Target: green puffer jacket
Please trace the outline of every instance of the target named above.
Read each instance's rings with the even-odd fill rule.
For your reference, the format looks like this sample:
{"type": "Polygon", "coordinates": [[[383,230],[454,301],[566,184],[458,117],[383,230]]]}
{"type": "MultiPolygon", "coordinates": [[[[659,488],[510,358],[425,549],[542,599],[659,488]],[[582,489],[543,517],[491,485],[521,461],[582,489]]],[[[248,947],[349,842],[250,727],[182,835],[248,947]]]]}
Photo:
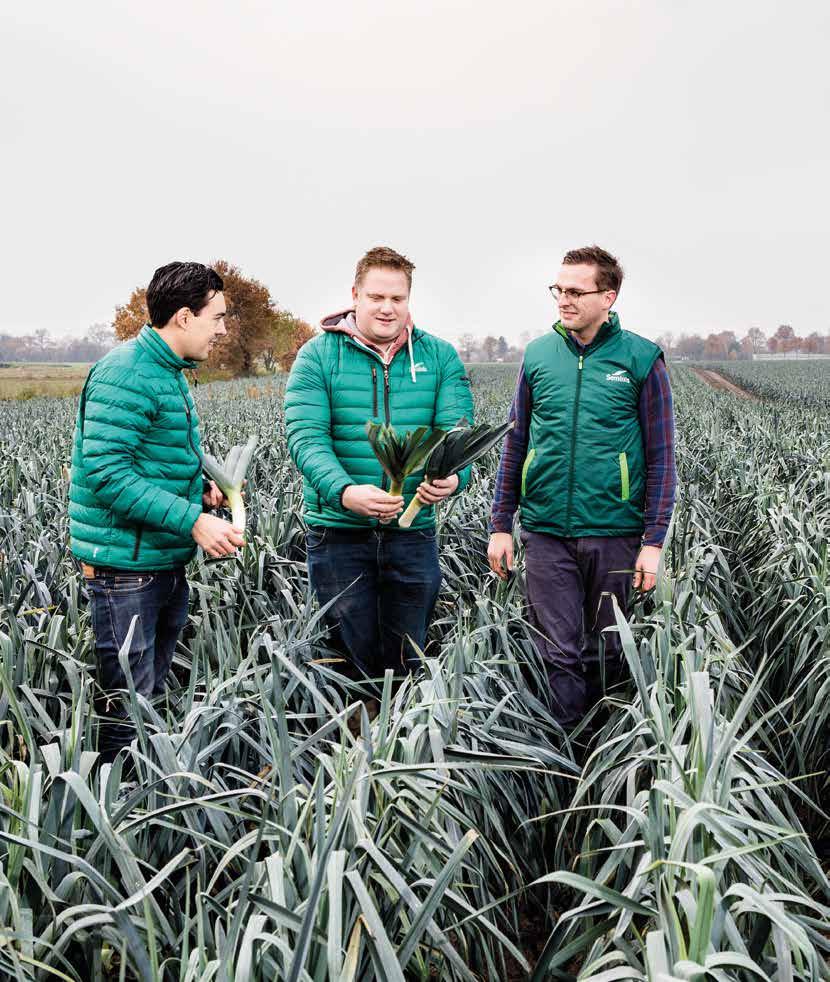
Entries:
{"type": "MultiPolygon", "coordinates": [[[[306,343],[300,351],[290,373],[285,396],[286,428],[289,453],[303,476],[305,515],[307,524],[348,528],[371,528],[379,522],[347,511],[341,504],[342,491],[350,484],[374,484],[387,490],[389,483],[366,438],[366,421],[389,422],[401,433],[423,426],[451,429],[463,416],[473,423],[473,403],[469,379],[455,349],[448,343],[413,327],[411,357],[405,346],[395,356],[386,370],[380,355],[366,347],[332,323],[324,322],[324,332],[306,343]]],[[[410,527],[420,529],[434,526],[434,508],[424,507],[410,527]]],[[[405,507],[410,501],[423,477],[422,470],[404,482],[405,507]]],[[[468,484],[470,468],[459,474],[459,491],[468,484]]]]}
{"type": "Polygon", "coordinates": [[[161,570],[174,568],[191,560],[196,547],[190,531],[202,511],[203,486],[198,418],[182,369],[195,365],[178,357],[151,326],[145,326],[138,337],[114,349],[92,368],[81,396],[73,443],[69,510],[71,549],[75,556],[91,565],[127,570],[161,570]]]}

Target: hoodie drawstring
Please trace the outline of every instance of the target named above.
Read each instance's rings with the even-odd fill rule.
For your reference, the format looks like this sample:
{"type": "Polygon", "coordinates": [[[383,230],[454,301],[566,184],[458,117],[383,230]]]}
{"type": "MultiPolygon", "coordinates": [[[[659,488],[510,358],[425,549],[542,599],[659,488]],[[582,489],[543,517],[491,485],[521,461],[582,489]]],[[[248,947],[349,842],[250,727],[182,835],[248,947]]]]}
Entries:
{"type": "Polygon", "coordinates": [[[412,329],[407,325],[407,345],[410,364],[410,370],[412,382],[417,383],[414,359],[412,341],[412,329]]]}

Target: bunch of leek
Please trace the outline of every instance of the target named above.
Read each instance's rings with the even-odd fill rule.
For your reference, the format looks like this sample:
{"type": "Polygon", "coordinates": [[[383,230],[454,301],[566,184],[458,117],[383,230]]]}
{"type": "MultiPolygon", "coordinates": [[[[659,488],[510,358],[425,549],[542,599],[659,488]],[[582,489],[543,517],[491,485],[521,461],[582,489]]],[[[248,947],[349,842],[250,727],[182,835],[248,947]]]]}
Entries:
{"type": "MultiPolygon", "coordinates": [[[[496,426],[481,424],[471,427],[466,418],[462,418],[456,426],[448,432],[445,439],[431,453],[425,466],[426,479],[431,482],[436,479],[444,479],[460,471],[478,459],[500,441],[514,425],[514,421],[496,426]]],[[[412,500],[398,522],[400,527],[408,528],[424,504],[416,496],[412,500]]]]}
{"type": "Polygon", "coordinates": [[[399,436],[391,425],[368,421],[366,425],[366,433],[374,453],[391,482],[389,494],[394,496],[401,495],[405,479],[423,466],[424,462],[446,436],[446,431],[421,427],[411,433],[407,432],[403,437],[399,436]]]}
{"type": "Polygon", "coordinates": [[[202,463],[204,472],[212,479],[227,498],[231,509],[233,526],[240,530],[245,530],[246,515],[242,489],[257,443],[256,436],[250,436],[245,444],[232,447],[222,463],[207,452],[203,454],[202,463]]]}

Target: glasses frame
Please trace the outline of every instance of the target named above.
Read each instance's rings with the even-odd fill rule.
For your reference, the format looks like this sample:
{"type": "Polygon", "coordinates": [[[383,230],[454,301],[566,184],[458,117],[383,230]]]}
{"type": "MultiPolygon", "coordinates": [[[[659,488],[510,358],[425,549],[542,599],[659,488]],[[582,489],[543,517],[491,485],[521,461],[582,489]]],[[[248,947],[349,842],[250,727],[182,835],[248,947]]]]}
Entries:
{"type": "Polygon", "coordinates": [[[605,290],[583,291],[576,292],[570,289],[562,290],[556,284],[552,284],[548,288],[554,300],[558,303],[562,295],[568,296],[572,299],[578,302],[584,296],[609,292],[615,292],[610,290],[605,290]],[[560,296],[557,295],[557,290],[560,290],[560,296]]]}

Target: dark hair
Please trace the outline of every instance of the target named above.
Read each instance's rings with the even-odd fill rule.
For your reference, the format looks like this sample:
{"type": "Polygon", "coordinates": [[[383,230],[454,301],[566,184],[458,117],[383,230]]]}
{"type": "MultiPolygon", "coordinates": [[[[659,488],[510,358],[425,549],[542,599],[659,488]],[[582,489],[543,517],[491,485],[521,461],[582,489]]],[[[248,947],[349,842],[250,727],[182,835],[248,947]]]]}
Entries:
{"type": "Polygon", "coordinates": [[[619,292],[624,274],[623,268],[615,257],[598,246],[594,245],[587,247],[572,250],[566,253],[563,259],[563,264],[588,264],[597,266],[597,271],[595,276],[597,289],[619,292]]]}
{"type": "Polygon", "coordinates": [[[156,327],[164,327],[179,309],[186,307],[196,314],[209,302],[215,294],[223,290],[224,286],[222,278],[212,268],[196,262],[172,262],[155,270],[146,292],[146,301],[151,324],[156,327]]]}
{"type": "Polygon", "coordinates": [[[370,268],[382,267],[391,268],[405,273],[410,290],[412,283],[412,273],[415,267],[413,263],[405,257],[389,247],[375,247],[368,251],[358,262],[355,275],[355,285],[359,286],[363,278],[370,268]]]}

